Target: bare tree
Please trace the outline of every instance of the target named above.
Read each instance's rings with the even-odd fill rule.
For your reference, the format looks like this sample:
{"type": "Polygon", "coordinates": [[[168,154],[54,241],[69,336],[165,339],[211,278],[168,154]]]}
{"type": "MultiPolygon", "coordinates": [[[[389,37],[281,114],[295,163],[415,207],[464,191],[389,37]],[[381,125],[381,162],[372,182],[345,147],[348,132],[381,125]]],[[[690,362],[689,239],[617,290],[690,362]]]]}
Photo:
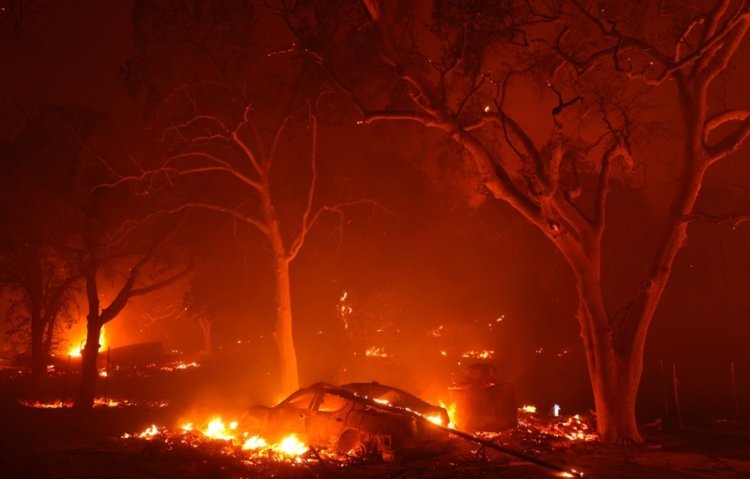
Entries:
{"type": "MultiPolygon", "coordinates": [[[[327,204],[319,195],[318,120],[315,111],[321,96],[295,107],[294,99],[265,140],[262,130],[263,119],[250,103],[233,103],[242,107],[234,111],[230,108],[217,107],[216,96],[231,91],[224,86],[211,83],[207,94],[205,82],[177,89],[159,110],[157,120],[167,124],[159,141],[166,157],[161,165],[135,176],[124,176],[108,186],[114,187],[126,183],[135,183],[135,188],[146,187],[175,186],[180,178],[197,176],[205,181],[220,179],[218,194],[187,192],[186,200],[174,207],[160,212],[172,214],[190,210],[204,210],[226,215],[237,223],[246,225],[260,234],[268,246],[274,289],[275,315],[273,336],[279,355],[282,393],[287,394],[299,388],[296,350],[294,346],[290,266],[301,250],[312,228],[323,214],[330,213],[341,216],[346,207],[373,202],[368,200],[354,200],[327,204]],[[293,185],[274,182],[274,169],[285,163],[289,169],[289,158],[298,154],[302,157],[292,161],[298,179],[300,171],[307,170],[306,184],[297,183],[293,185]],[[300,146],[299,129],[309,135],[308,153],[288,150],[300,146]],[[200,105],[208,102],[203,95],[211,96],[214,110],[201,110],[200,105]],[[289,130],[296,127],[295,137],[289,130]]],[[[226,98],[236,100],[231,92],[226,98]]],[[[282,181],[293,181],[283,176],[282,181]]]]}
{"type": "Polygon", "coordinates": [[[67,200],[67,186],[72,174],[70,167],[80,153],[80,140],[90,136],[96,115],[76,107],[57,107],[45,106],[28,123],[14,140],[2,146],[3,155],[6,159],[0,191],[0,217],[4,226],[0,235],[0,288],[12,294],[12,313],[8,317],[15,322],[30,346],[33,385],[37,387],[44,375],[54,342],[62,324],[72,322],[73,304],[82,276],[75,266],[78,259],[68,242],[72,211],[67,200]]]}
{"type": "MultiPolygon", "coordinates": [[[[258,3],[251,0],[236,2],[230,9],[225,2],[209,1],[190,9],[154,7],[154,0],[141,0],[135,3],[134,13],[139,49],[137,57],[128,65],[126,78],[135,91],[146,91],[149,98],[149,121],[165,159],[159,167],[123,180],[135,182],[137,188],[152,188],[166,185],[187,188],[186,200],[173,208],[171,213],[198,209],[222,214],[259,234],[267,248],[273,281],[275,309],[273,335],[280,361],[282,394],[298,388],[298,370],[293,334],[292,300],[290,265],[298,255],[314,225],[324,213],[342,214],[345,207],[367,201],[324,197],[318,184],[320,171],[318,117],[323,101],[324,83],[306,56],[277,49],[278,39],[259,36],[258,3]],[[153,33],[163,29],[165,33],[155,38],[153,33]]],[[[279,22],[261,6],[268,20],[279,22]]]]}
{"type": "Polygon", "coordinates": [[[131,299],[154,292],[173,284],[190,273],[192,267],[189,263],[184,267],[177,267],[171,262],[158,261],[159,249],[179,230],[176,226],[159,235],[149,246],[142,248],[143,240],[135,249],[118,247],[124,240],[111,241],[111,236],[102,233],[91,219],[87,218],[83,249],[84,253],[81,268],[85,277],[85,286],[88,309],[86,320],[86,341],[81,353],[81,379],[75,405],[79,409],[87,409],[93,406],[96,390],[96,382],[98,375],[97,360],[100,347],[99,343],[102,327],[117,317],[123,310],[131,299]],[[107,269],[110,276],[122,276],[121,284],[108,305],[102,306],[100,284],[107,269]]]}
{"type": "Polygon", "coordinates": [[[488,195],[510,205],[547,237],[565,259],[575,277],[578,295],[578,320],[595,401],[599,434],[605,442],[641,442],[635,415],[635,403],[643,366],[643,354],[647,333],[671,273],[675,257],[685,243],[688,225],[708,167],[738,150],[750,136],[750,111],[726,109],[710,102],[710,88],[725,71],[745,39],[750,23],[750,4],[746,1],[720,1],[708,9],[679,2],[645,2],[634,6],[611,2],[558,2],[512,1],[492,3],[414,2],[369,0],[362,2],[283,3],[277,11],[299,40],[299,49],[309,52],[358,108],[362,125],[386,121],[408,121],[441,131],[463,149],[463,158],[472,164],[488,195]],[[663,218],[658,246],[650,253],[650,263],[626,308],[606,303],[602,282],[603,240],[609,218],[607,203],[613,182],[633,174],[633,153],[644,138],[644,110],[659,94],[677,99],[660,106],[662,117],[679,108],[681,115],[682,154],[674,160],[679,170],[668,214],[663,218]]]}

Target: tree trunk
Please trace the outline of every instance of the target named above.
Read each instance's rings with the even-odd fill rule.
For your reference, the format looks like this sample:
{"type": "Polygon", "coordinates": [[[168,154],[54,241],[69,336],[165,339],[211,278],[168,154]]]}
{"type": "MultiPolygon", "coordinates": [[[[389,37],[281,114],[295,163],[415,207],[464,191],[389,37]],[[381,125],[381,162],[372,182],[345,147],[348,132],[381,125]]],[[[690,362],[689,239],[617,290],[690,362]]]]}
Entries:
{"type": "Polygon", "coordinates": [[[98,352],[100,347],[99,342],[102,326],[98,318],[88,318],[87,323],[87,332],[86,343],[82,351],[81,368],[81,379],[78,394],[74,406],[78,409],[89,409],[93,406],[96,390],[96,383],[98,374],[97,365],[98,352]]]}
{"type": "Polygon", "coordinates": [[[289,261],[284,258],[274,257],[273,264],[275,285],[276,317],[274,332],[274,338],[279,353],[282,395],[287,395],[299,388],[297,359],[293,336],[293,330],[289,267],[289,261]]]}
{"type": "MultiPolygon", "coordinates": [[[[635,410],[637,396],[642,370],[642,361],[639,355],[624,357],[611,346],[594,347],[592,351],[587,351],[587,356],[594,360],[589,360],[589,370],[596,410],[597,432],[603,442],[613,444],[624,444],[639,443],[643,441],[638,429],[635,410]]],[[[601,336],[594,341],[606,343],[607,338],[601,336]]]]}
{"type": "Polygon", "coordinates": [[[636,401],[642,370],[643,343],[634,343],[632,335],[615,335],[605,307],[601,287],[599,251],[590,251],[588,267],[574,268],[577,277],[579,306],[578,317],[585,352],[596,411],[597,431],[602,442],[623,444],[638,443],[643,441],[638,429],[635,412],[636,401]]]}
{"type": "Polygon", "coordinates": [[[203,349],[201,353],[203,355],[209,355],[212,351],[212,341],[211,322],[208,318],[204,317],[199,317],[198,322],[201,329],[203,341],[203,349]]]}
{"type": "Polygon", "coordinates": [[[43,353],[45,357],[49,357],[52,351],[52,347],[54,340],[54,336],[56,321],[55,315],[51,315],[47,315],[46,325],[44,333],[43,348],[43,353]]]}
{"type": "Polygon", "coordinates": [[[41,380],[44,375],[46,367],[46,358],[43,345],[43,338],[44,326],[39,301],[32,299],[31,304],[31,367],[32,387],[35,392],[40,388],[41,380]]]}

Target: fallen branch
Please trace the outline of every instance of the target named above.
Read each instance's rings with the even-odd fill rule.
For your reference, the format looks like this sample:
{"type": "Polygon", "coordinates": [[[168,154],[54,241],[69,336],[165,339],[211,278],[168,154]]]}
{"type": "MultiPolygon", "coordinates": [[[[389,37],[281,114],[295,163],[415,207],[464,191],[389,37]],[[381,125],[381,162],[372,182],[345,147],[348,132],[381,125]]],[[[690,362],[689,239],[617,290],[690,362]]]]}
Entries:
{"type": "Polygon", "coordinates": [[[579,472],[574,469],[567,469],[563,466],[540,459],[508,447],[502,446],[472,434],[449,427],[440,425],[431,421],[419,413],[410,409],[389,404],[380,403],[368,398],[343,389],[332,388],[325,391],[331,394],[336,395],[348,400],[369,406],[373,408],[388,412],[395,413],[418,420],[431,427],[438,429],[461,439],[475,443],[487,448],[493,449],[505,454],[528,462],[543,468],[554,471],[564,477],[583,477],[583,473],[579,472]]]}

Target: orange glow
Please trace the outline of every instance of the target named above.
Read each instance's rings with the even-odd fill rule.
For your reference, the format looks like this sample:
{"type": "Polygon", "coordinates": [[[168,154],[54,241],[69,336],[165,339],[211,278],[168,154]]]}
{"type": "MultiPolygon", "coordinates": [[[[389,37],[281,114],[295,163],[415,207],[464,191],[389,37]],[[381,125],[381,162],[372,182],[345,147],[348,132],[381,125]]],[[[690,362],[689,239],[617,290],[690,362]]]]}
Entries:
{"type": "Polygon", "coordinates": [[[383,348],[374,346],[369,348],[368,348],[365,353],[367,357],[374,357],[385,358],[390,356],[385,352],[383,348]]]}
{"type": "Polygon", "coordinates": [[[537,410],[536,406],[532,405],[523,405],[520,409],[521,409],[521,411],[532,414],[534,414],[538,411],[537,410]]]}
{"type": "Polygon", "coordinates": [[[462,354],[462,358],[473,359],[489,359],[493,358],[495,354],[495,350],[476,350],[478,351],[470,350],[472,351],[467,351],[462,354]]]}
{"type": "Polygon", "coordinates": [[[301,462],[304,455],[309,451],[309,447],[296,434],[289,434],[274,444],[259,435],[252,435],[246,431],[241,433],[238,421],[234,420],[227,422],[219,416],[215,416],[202,427],[196,428],[194,421],[184,422],[176,433],[172,433],[164,428],[158,427],[153,424],[140,433],[123,435],[123,439],[134,438],[152,440],[162,438],[166,441],[174,440],[175,435],[181,442],[195,445],[202,440],[229,442],[228,446],[234,450],[238,448],[244,452],[251,454],[251,458],[260,458],[285,461],[301,462]]]}
{"type": "MultiPolygon", "coordinates": [[[[169,403],[165,401],[158,401],[139,403],[125,399],[119,399],[96,397],[93,406],[97,408],[104,407],[116,408],[136,406],[157,407],[159,408],[168,406],[169,403]]],[[[27,407],[47,409],[73,407],[73,401],[66,401],[56,400],[48,402],[34,401],[22,401],[20,403],[27,407]]]]}
{"type": "Polygon", "coordinates": [[[170,372],[177,370],[182,370],[199,367],[201,365],[195,361],[187,363],[181,361],[177,361],[161,367],[160,366],[160,370],[170,372]]]}
{"type": "Polygon", "coordinates": [[[250,450],[254,451],[260,449],[268,447],[268,444],[265,439],[257,435],[255,435],[247,439],[246,439],[242,446],[242,450],[250,450]]]}
{"type": "MultiPolygon", "coordinates": [[[[68,351],[68,355],[72,357],[81,357],[82,350],[85,346],[86,338],[84,332],[84,336],[76,341],[72,341],[72,345],[68,351]]],[[[105,331],[103,326],[100,332],[99,343],[100,344],[99,351],[103,349],[107,343],[105,336],[105,331]]]]}
{"type": "MultiPolygon", "coordinates": [[[[209,422],[205,429],[201,430],[204,436],[213,439],[232,441],[234,440],[234,434],[230,423],[230,427],[226,426],[220,417],[216,417],[209,422]]],[[[234,423],[236,429],[236,422],[232,422],[234,423]]]]}
{"type": "Polygon", "coordinates": [[[446,410],[449,418],[449,422],[447,426],[448,427],[452,428],[456,427],[456,422],[455,417],[456,419],[457,404],[453,403],[447,404],[442,401],[438,401],[438,403],[442,408],[446,410]]]}
{"type": "Polygon", "coordinates": [[[294,434],[290,434],[272,447],[273,450],[289,457],[301,456],[310,449],[294,434]]]}
{"type": "Polygon", "coordinates": [[[433,423],[437,425],[443,426],[447,426],[443,423],[443,419],[441,415],[439,414],[433,414],[429,415],[425,415],[424,418],[433,423]]]}

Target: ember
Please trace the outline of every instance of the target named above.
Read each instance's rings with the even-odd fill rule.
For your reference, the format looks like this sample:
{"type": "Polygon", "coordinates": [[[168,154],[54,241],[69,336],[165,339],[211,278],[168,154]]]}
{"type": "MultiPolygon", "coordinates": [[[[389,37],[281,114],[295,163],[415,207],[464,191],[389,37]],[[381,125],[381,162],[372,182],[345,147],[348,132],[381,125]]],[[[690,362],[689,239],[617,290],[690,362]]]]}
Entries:
{"type": "MultiPolygon", "coordinates": [[[[270,442],[260,435],[252,435],[246,431],[240,432],[238,421],[234,420],[227,422],[219,416],[215,416],[202,427],[196,428],[193,422],[184,422],[178,431],[173,431],[153,424],[141,432],[133,434],[124,434],[121,439],[138,439],[151,441],[158,440],[168,444],[178,443],[195,447],[202,443],[213,443],[223,444],[226,453],[233,454],[244,460],[265,460],[289,462],[302,462],[308,460],[307,454],[311,449],[295,434],[289,434],[275,443],[270,442]]],[[[332,455],[327,455],[327,459],[331,459],[332,455]]]]}
{"type": "Polygon", "coordinates": [[[535,406],[523,406],[519,411],[519,423],[518,430],[530,434],[537,435],[540,439],[545,436],[566,439],[573,442],[586,442],[598,440],[598,436],[595,432],[595,428],[591,422],[578,414],[570,416],[556,417],[547,420],[537,415],[535,406]]]}
{"type": "Polygon", "coordinates": [[[176,361],[160,367],[160,371],[171,372],[177,370],[183,370],[191,368],[196,368],[201,365],[197,362],[193,361],[193,362],[186,363],[181,361],[176,361]]]}
{"type": "Polygon", "coordinates": [[[389,353],[388,355],[383,348],[377,347],[371,347],[366,350],[366,353],[365,353],[367,357],[373,357],[384,358],[389,357],[389,353]]]}
{"type": "Polygon", "coordinates": [[[480,350],[476,351],[472,350],[471,351],[467,351],[462,354],[462,358],[473,359],[489,359],[493,358],[495,354],[495,350],[480,350]]]}
{"type": "MultiPolygon", "coordinates": [[[[101,398],[94,398],[94,407],[103,407],[116,408],[142,406],[154,408],[166,407],[170,404],[165,401],[156,401],[141,403],[125,399],[101,398]]],[[[33,408],[44,409],[69,408],[73,406],[73,401],[54,400],[49,402],[37,401],[18,401],[24,406],[33,408]]]]}

